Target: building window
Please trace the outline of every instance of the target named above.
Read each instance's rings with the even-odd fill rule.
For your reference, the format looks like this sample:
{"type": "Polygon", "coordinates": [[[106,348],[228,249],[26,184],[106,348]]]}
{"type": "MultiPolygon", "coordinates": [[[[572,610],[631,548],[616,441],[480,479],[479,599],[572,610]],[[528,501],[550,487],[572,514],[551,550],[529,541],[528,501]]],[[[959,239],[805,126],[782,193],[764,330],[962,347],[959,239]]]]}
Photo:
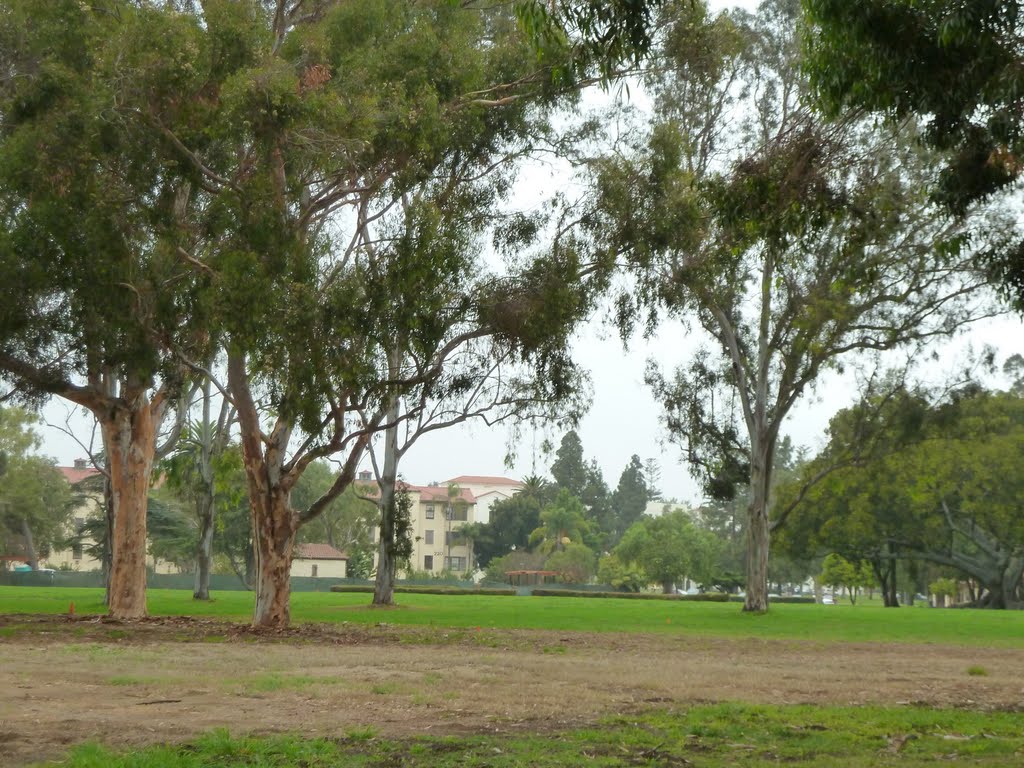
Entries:
{"type": "Polygon", "coordinates": [[[464,546],[467,542],[460,530],[445,531],[445,546],[464,546]]]}
{"type": "Polygon", "coordinates": [[[430,529],[424,530],[424,543],[430,545],[434,544],[434,530],[430,529]]]}
{"type": "Polygon", "coordinates": [[[316,578],[318,575],[318,565],[316,564],[312,564],[311,569],[311,577],[316,578]]]}
{"type": "Polygon", "coordinates": [[[83,556],[83,547],[80,541],[76,541],[72,547],[72,555],[74,560],[81,560],[83,556]]]}
{"type": "Polygon", "coordinates": [[[424,570],[429,571],[433,570],[433,555],[424,555],[424,570]]]}
{"type": "Polygon", "coordinates": [[[453,556],[451,557],[445,557],[445,570],[456,572],[463,572],[466,570],[467,562],[467,558],[462,556],[453,556]]]}
{"type": "Polygon", "coordinates": [[[429,520],[434,519],[435,514],[433,505],[427,505],[425,511],[425,518],[429,520]]]}
{"type": "Polygon", "coordinates": [[[460,506],[461,507],[449,508],[446,512],[446,519],[456,521],[468,521],[468,507],[460,506]]]}

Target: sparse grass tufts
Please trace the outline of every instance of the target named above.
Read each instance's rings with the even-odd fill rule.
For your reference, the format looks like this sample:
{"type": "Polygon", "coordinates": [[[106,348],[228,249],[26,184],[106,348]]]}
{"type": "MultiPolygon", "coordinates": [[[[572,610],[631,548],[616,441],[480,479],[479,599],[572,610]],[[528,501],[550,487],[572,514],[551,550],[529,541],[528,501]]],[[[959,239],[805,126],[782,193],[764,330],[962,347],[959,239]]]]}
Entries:
{"type": "Polygon", "coordinates": [[[399,765],[409,768],[451,768],[474,766],[555,768],[585,763],[596,768],[643,765],[760,768],[771,765],[848,768],[871,765],[928,768],[944,761],[983,768],[1019,765],[1024,743],[1018,714],[903,707],[885,708],[873,707],[761,706],[743,704],[721,704],[684,709],[648,711],[603,720],[593,726],[561,733],[522,733],[403,739],[381,739],[373,728],[349,730],[344,737],[331,740],[283,736],[235,738],[219,730],[186,745],[156,746],[129,753],[116,753],[96,745],[79,746],[61,765],[70,768],[234,768],[318,766],[374,766],[399,765]]]}

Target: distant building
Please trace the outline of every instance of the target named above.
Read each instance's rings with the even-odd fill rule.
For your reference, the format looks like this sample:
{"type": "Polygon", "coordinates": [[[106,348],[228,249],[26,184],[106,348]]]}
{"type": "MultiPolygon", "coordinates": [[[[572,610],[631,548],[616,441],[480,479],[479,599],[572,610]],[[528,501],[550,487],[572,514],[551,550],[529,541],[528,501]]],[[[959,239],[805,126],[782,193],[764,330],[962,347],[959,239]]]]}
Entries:
{"type": "Polygon", "coordinates": [[[413,545],[412,563],[413,569],[436,573],[448,571],[461,575],[472,568],[471,543],[460,535],[459,529],[469,523],[478,522],[476,498],[470,489],[459,487],[453,496],[449,492],[450,485],[432,486],[407,486],[413,504],[411,514],[413,545]]]}
{"type": "Polygon", "coordinates": [[[645,507],[644,514],[653,517],[658,517],[667,511],[675,511],[679,510],[688,513],[691,517],[695,517],[695,512],[688,504],[671,501],[649,501],[645,507]]]}
{"type": "MultiPolygon", "coordinates": [[[[523,488],[523,483],[506,477],[462,475],[441,483],[429,485],[405,485],[412,503],[411,516],[413,551],[410,559],[413,570],[437,574],[447,571],[457,574],[463,574],[475,569],[473,542],[460,535],[460,529],[468,524],[489,522],[489,511],[494,502],[512,497],[523,488]]],[[[360,482],[372,482],[370,472],[362,472],[359,476],[360,482]]],[[[379,533],[374,528],[374,541],[379,533]]]]}
{"type": "Polygon", "coordinates": [[[296,577],[314,577],[345,578],[347,574],[347,567],[348,555],[325,543],[303,543],[296,546],[289,576],[296,577]]]}
{"type": "Polygon", "coordinates": [[[452,484],[471,491],[476,500],[477,512],[477,522],[490,523],[490,509],[495,502],[510,498],[520,492],[524,487],[521,481],[499,476],[483,476],[463,475],[451,479],[441,484],[445,486],[452,484]]]}

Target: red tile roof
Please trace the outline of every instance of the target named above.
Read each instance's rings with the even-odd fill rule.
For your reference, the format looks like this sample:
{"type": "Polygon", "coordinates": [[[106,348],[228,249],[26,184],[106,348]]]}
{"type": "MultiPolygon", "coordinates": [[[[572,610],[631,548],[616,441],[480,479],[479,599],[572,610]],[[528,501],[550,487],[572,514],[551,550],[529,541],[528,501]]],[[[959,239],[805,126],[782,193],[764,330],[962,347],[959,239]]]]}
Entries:
{"type": "Polygon", "coordinates": [[[443,485],[452,483],[457,484],[478,484],[499,485],[520,486],[524,485],[521,481],[499,476],[484,476],[462,475],[447,481],[443,485]]]}
{"type": "MultiPolygon", "coordinates": [[[[434,502],[447,502],[449,498],[448,493],[448,489],[446,485],[434,486],[429,486],[407,485],[409,492],[419,492],[421,501],[434,502]]],[[[459,493],[455,498],[468,504],[474,504],[476,500],[471,490],[467,488],[459,488],[459,493]]]]}
{"type": "Polygon", "coordinates": [[[85,468],[71,467],[57,467],[70,485],[75,485],[84,480],[101,474],[100,471],[92,467],[85,468]]]}
{"type": "Polygon", "coordinates": [[[347,554],[336,549],[330,545],[325,543],[303,543],[296,546],[294,557],[298,559],[341,560],[349,560],[347,554]]]}

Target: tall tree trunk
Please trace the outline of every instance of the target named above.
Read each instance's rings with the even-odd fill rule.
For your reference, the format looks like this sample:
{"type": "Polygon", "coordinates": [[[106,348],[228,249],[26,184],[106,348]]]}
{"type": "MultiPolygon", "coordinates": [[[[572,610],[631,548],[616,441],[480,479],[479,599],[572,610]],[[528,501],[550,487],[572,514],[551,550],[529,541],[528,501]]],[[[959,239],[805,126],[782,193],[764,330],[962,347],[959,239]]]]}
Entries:
{"type": "Polygon", "coordinates": [[[878,555],[871,559],[872,569],[880,585],[884,607],[899,607],[896,585],[896,558],[887,544],[886,549],[886,555],[878,555]]]}
{"type": "Polygon", "coordinates": [[[101,566],[104,584],[104,604],[109,610],[111,590],[111,580],[113,568],[113,544],[114,514],[113,493],[110,475],[109,447],[104,446],[107,458],[106,463],[106,475],[104,479],[103,509],[104,513],[104,539],[102,549],[102,562],[101,566]]]}
{"type": "Polygon", "coordinates": [[[769,502],[768,488],[770,480],[767,465],[762,457],[760,461],[756,458],[752,464],[751,477],[751,500],[748,510],[748,518],[746,532],[746,594],[743,611],[763,613],[769,609],[768,596],[767,573],[770,541],[769,502]]]}
{"type": "Polygon", "coordinates": [[[198,500],[200,529],[197,550],[196,578],[193,598],[199,600],[210,600],[209,587],[213,556],[214,512],[214,503],[211,486],[198,500]]]}
{"type": "Polygon", "coordinates": [[[114,517],[112,536],[112,560],[109,605],[110,617],[125,620],[137,619],[146,616],[146,556],[147,544],[146,521],[148,494],[155,451],[156,426],[150,402],[144,391],[127,389],[124,398],[124,404],[107,413],[97,414],[110,453],[108,458],[114,517]]]}
{"type": "Polygon", "coordinates": [[[255,560],[256,596],[253,626],[277,629],[287,627],[290,621],[290,572],[297,529],[295,515],[290,505],[288,495],[276,488],[261,496],[249,495],[252,507],[253,541],[255,560]]]}
{"type": "Polygon", "coordinates": [[[226,444],[231,425],[228,399],[223,400],[219,417],[215,426],[211,421],[212,383],[208,375],[203,382],[202,421],[200,428],[198,458],[203,490],[196,500],[196,510],[200,528],[197,546],[196,580],[193,599],[209,600],[209,585],[212,568],[215,509],[215,494],[213,470],[213,454],[222,452],[226,444]]]}
{"type": "MultiPolygon", "coordinates": [[[[396,506],[396,489],[399,457],[398,442],[398,422],[400,403],[397,395],[391,395],[386,416],[388,426],[385,430],[384,443],[384,460],[379,480],[381,520],[377,570],[372,605],[379,606],[389,606],[394,604],[393,592],[397,566],[396,557],[396,528],[395,524],[396,506]]],[[[389,359],[392,368],[396,368],[396,355],[392,354],[389,359]]]]}
{"type": "Polygon", "coordinates": [[[249,386],[245,354],[231,350],[228,355],[228,381],[237,409],[242,451],[251,513],[256,594],[253,621],[253,627],[270,628],[284,628],[290,622],[290,571],[298,523],[298,518],[291,506],[289,477],[283,472],[284,460],[291,432],[290,423],[280,418],[270,436],[264,437],[254,399],[249,386]]]}
{"type": "Polygon", "coordinates": [[[27,518],[22,518],[22,532],[24,544],[31,569],[34,571],[38,571],[38,558],[31,529],[27,518]]]}

